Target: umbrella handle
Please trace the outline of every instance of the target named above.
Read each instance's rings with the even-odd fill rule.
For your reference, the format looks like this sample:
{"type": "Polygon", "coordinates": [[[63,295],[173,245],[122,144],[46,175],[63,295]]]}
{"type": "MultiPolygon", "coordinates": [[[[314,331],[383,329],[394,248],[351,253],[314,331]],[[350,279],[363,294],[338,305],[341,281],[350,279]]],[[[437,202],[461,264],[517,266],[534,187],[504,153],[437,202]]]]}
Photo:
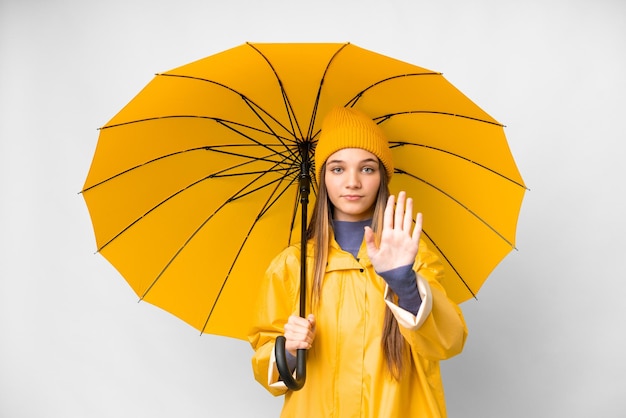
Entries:
{"type": "Polygon", "coordinates": [[[304,385],[306,378],[306,349],[298,349],[296,359],[297,363],[296,368],[296,378],[294,378],[287,364],[285,344],[286,340],[284,336],[279,336],[276,338],[275,349],[275,353],[276,363],[281,379],[289,389],[296,391],[301,389],[304,385]]]}

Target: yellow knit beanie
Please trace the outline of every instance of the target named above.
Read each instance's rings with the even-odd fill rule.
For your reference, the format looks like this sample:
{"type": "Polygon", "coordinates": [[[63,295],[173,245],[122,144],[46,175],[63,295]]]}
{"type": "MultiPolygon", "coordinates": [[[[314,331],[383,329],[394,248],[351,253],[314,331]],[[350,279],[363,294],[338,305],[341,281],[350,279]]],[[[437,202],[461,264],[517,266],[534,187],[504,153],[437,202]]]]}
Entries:
{"type": "Polygon", "coordinates": [[[336,107],[327,114],[323,122],[319,139],[316,146],[314,158],[316,177],[318,184],[321,177],[322,166],[333,153],[346,148],[360,148],[370,152],[377,156],[383,165],[390,180],[394,170],[392,156],[387,139],[381,128],[371,119],[362,113],[352,108],[336,107]]]}

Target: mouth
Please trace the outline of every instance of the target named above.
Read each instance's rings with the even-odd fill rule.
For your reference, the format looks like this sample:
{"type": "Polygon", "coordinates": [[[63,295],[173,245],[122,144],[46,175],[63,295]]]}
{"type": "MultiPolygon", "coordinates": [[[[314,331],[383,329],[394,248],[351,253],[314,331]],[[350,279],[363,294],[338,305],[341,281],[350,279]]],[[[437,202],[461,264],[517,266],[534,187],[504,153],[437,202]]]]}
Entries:
{"type": "Polygon", "coordinates": [[[355,201],[360,199],[364,197],[360,195],[343,195],[342,197],[346,200],[351,201],[355,201]]]}

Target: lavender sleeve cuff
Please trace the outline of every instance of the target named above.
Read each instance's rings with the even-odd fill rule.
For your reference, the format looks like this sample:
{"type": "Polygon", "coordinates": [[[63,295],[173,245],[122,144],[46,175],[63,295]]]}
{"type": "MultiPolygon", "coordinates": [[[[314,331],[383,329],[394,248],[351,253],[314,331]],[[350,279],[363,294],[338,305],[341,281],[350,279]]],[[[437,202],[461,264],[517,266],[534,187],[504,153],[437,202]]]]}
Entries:
{"type": "Polygon", "coordinates": [[[398,306],[414,315],[416,315],[419,310],[422,301],[417,286],[416,274],[412,268],[412,265],[406,265],[390,270],[378,274],[385,280],[391,289],[398,297],[398,306]]]}

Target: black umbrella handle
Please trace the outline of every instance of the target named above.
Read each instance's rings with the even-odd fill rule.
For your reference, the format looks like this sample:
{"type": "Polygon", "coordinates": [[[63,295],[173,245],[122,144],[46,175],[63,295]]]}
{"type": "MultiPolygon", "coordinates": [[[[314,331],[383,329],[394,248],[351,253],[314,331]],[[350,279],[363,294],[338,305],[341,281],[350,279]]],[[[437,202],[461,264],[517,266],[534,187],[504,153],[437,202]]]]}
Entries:
{"type": "Polygon", "coordinates": [[[282,380],[289,389],[296,391],[301,389],[304,385],[306,378],[306,349],[298,349],[296,359],[296,377],[294,378],[291,371],[289,369],[286,359],[286,351],[285,346],[286,340],[284,336],[278,336],[276,340],[275,349],[276,364],[282,380]]]}

